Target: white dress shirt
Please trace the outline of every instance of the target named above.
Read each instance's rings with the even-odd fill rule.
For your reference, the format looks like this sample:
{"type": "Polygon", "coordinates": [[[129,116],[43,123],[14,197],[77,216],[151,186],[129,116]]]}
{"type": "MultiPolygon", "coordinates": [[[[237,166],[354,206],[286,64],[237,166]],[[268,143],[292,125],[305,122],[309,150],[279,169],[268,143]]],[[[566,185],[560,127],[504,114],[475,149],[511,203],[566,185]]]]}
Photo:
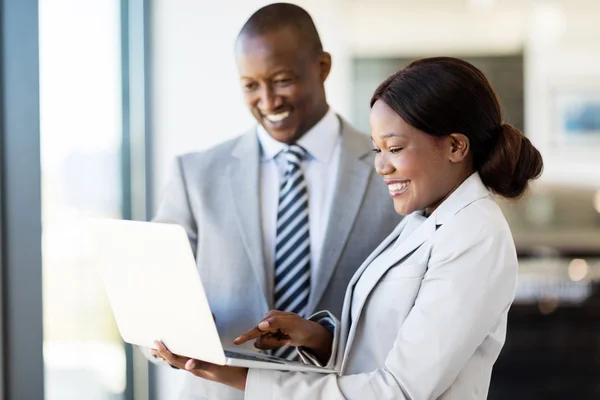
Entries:
{"type": "MultiPolygon", "coordinates": [[[[301,146],[309,153],[308,159],[303,161],[302,166],[304,177],[307,183],[309,199],[309,215],[311,276],[315,276],[318,270],[320,257],[336,184],[340,155],[340,144],[341,126],[340,121],[335,112],[330,108],[326,115],[296,143],[301,146]]],[[[277,141],[268,134],[263,127],[259,125],[256,132],[262,149],[260,169],[261,216],[264,252],[269,281],[273,284],[277,215],[280,187],[285,175],[286,168],[285,159],[276,156],[289,146],[277,141]]],[[[311,280],[311,291],[314,286],[314,280],[311,280]]]]}

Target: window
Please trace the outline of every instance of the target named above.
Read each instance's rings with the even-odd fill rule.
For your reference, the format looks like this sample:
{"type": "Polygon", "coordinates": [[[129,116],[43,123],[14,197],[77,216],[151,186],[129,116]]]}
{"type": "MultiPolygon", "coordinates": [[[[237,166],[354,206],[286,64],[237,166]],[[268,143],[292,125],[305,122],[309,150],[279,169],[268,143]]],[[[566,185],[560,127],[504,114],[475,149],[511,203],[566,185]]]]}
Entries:
{"type": "Polygon", "coordinates": [[[40,38],[40,121],[42,184],[42,241],[44,333],[45,392],[47,400],[82,399],[120,399],[124,397],[126,382],[126,360],[125,349],[114,323],[97,271],[84,262],[83,239],[80,230],[81,218],[87,216],[122,217],[123,204],[122,175],[122,138],[120,0],[41,0],[39,4],[40,38]]]}

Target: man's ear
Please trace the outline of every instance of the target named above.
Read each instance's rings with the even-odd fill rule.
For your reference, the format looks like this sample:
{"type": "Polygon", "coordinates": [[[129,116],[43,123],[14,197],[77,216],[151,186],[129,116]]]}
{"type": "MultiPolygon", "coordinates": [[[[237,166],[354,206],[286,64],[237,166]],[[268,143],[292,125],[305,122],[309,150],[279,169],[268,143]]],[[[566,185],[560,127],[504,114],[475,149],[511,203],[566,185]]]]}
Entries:
{"type": "Polygon", "coordinates": [[[321,81],[324,83],[328,76],[331,70],[332,62],[331,56],[328,52],[324,52],[320,55],[319,62],[321,81]]]}
{"type": "Polygon", "coordinates": [[[450,150],[449,159],[451,162],[458,163],[463,161],[467,156],[470,149],[470,143],[469,139],[466,135],[459,133],[453,133],[449,135],[450,145],[450,150]]]}

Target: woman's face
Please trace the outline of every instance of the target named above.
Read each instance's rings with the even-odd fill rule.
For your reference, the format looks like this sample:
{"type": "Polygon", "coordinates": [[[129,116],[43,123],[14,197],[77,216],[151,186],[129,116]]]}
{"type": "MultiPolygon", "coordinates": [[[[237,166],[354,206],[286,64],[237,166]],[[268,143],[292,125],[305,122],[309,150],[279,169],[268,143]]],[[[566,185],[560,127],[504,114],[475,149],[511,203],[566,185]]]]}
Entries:
{"type": "Polygon", "coordinates": [[[382,100],[377,100],[371,109],[370,120],[372,138],[375,154],[375,166],[377,173],[381,175],[388,186],[390,195],[393,199],[395,209],[398,214],[407,215],[418,210],[426,210],[429,215],[455,189],[466,179],[463,161],[468,153],[468,139],[462,135],[451,135],[443,137],[436,137],[425,133],[408,124],[382,100]],[[466,149],[459,147],[466,145],[466,149]]]}

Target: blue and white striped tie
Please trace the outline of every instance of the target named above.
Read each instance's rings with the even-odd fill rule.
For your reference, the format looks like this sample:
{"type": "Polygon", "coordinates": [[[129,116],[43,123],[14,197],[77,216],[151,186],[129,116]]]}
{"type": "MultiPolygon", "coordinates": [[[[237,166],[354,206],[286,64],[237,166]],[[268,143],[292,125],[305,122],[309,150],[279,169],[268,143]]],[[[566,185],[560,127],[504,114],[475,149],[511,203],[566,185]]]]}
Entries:
{"type": "MultiPolygon", "coordinates": [[[[275,309],[282,311],[294,312],[306,318],[310,287],[310,246],[308,204],[308,189],[301,167],[301,162],[307,155],[306,151],[298,145],[291,145],[288,149],[280,154],[288,162],[285,177],[280,189],[279,205],[277,219],[275,259],[275,309]]],[[[290,360],[298,359],[295,347],[286,346],[275,350],[274,355],[290,360]]]]}

